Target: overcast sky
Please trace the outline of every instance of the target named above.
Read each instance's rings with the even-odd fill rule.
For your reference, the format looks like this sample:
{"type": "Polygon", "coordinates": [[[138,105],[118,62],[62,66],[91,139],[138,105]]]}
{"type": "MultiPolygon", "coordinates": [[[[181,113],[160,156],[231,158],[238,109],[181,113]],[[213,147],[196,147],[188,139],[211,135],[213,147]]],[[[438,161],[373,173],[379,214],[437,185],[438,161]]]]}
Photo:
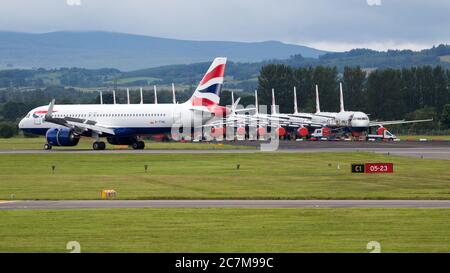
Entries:
{"type": "Polygon", "coordinates": [[[199,40],[252,41],[278,40],[285,42],[306,45],[328,50],[340,51],[358,47],[367,47],[375,49],[400,48],[420,49],[441,43],[450,43],[450,0],[0,0],[0,30],[40,33],[65,30],[100,30],[140,34],[163,37],[199,40]]]}

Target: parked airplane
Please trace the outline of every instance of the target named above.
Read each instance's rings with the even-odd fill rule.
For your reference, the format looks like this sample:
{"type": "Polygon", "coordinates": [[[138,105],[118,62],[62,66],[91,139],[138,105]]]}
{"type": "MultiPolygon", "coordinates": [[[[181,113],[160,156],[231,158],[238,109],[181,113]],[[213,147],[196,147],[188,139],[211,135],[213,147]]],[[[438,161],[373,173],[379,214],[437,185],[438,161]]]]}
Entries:
{"type": "Polygon", "coordinates": [[[101,141],[100,137],[106,137],[108,143],[115,145],[129,145],[134,149],[144,149],[145,143],[141,140],[142,136],[157,134],[169,134],[174,126],[178,124],[190,124],[196,119],[204,123],[215,115],[226,113],[228,109],[219,105],[221,88],[223,84],[226,58],[216,58],[207,71],[190,99],[184,103],[178,104],[143,104],[142,91],[141,92],[141,104],[103,104],[81,105],[55,105],[54,99],[48,106],[40,106],[30,111],[19,123],[19,129],[32,134],[45,135],[47,142],[43,148],[48,150],[55,146],[76,146],[81,136],[94,137],[93,150],[102,150],[106,147],[105,142],[101,141]]]}

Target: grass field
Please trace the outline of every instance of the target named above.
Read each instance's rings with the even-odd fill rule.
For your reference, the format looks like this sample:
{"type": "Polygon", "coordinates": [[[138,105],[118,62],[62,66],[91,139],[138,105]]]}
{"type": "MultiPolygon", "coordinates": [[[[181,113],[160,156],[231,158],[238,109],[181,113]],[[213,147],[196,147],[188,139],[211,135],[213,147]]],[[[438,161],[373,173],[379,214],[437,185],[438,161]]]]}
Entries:
{"type": "Polygon", "coordinates": [[[414,140],[416,141],[422,139],[426,139],[430,141],[450,141],[450,135],[399,135],[398,138],[402,140],[414,140]]]}
{"type": "MultiPolygon", "coordinates": [[[[252,147],[240,145],[225,145],[219,142],[218,143],[210,142],[212,143],[174,142],[168,142],[146,141],[146,149],[159,150],[159,149],[168,150],[178,150],[182,149],[191,150],[215,150],[238,149],[256,149],[252,147]]],[[[31,149],[42,150],[43,146],[46,142],[45,138],[41,137],[35,138],[29,138],[17,137],[8,139],[0,138],[0,150],[16,150],[31,149]]],[[[74,147],[53,147],[53,149],[63,150],[86,149],[92,149],[93,140],[90,138],[81,138],[79,144],[74,147]]],[[[106,143],[106,149],[128,149],[128,146],[116,146],[106,143]]]]}
{"type": "Polygon", "coordinates": [[[10,199],[12,194],[17,199],[99,199],[101,189],[115,189],[120,199],[450,199],[450,170],[448,161],[389,156],[371,153],[304,153],[300,154],[274,153],[223,154],[68,154],[48,153],[50,154],[0,154],[0,199],[10,199]],[[395,166],[395,174],[350,174],[350,164],[359,162],[393,162],[395,166]],[[149,173],[144,173],[144,165],[148,165],[149,173]],[[54,175],[51,169],[52,164],[56,167],[54,175]],[[235,168],[240,163],[240,169],[235,168]]]}
{"type": "Polygon", "coordinates": [[[78,241],[81,246],[81,252],[370,252],[366,248],[368,241],[378,241],[381,245],[381,252],[450,252],[450,210],[444,209],[108,209],[110,210],[0,211],[0,252],[69,252],[66,248],[67,241],[78,241]]]}

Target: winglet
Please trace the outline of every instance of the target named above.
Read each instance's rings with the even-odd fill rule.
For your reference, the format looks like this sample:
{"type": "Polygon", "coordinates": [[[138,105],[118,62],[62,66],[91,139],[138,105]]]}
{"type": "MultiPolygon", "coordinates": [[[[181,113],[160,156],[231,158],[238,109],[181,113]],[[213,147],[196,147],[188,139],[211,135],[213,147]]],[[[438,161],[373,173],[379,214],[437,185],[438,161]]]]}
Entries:
{"type": "Polygon", "coordinates": [[[47,121],[47,119],[51,119],[52,118],[52,114],[55,102],[55,98],[54,100],[53,98],[48,107],[48,108],[47,112],[44,117],[47,121]]]}
{"type": "MultiPolygon", "coordinates": [[[[241,98],[239,97],[235,102],[233,102],[231,110],[231,111],[233,115],[236,111],[238,105],[241,98]]],[[[234,101],[234,97],[233,100],[234,101]]]]}

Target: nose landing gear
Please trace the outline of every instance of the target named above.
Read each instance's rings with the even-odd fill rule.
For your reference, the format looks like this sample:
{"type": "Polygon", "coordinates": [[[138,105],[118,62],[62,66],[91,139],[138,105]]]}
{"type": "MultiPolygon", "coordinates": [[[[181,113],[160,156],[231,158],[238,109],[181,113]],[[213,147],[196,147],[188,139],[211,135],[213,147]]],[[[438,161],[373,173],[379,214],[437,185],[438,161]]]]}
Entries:
{"type": "Polygon", "coordinates": [[[53,147],[49,144],[45,144],[44,146],[44,150],[51,150],[52,148],[53,147]]]}

